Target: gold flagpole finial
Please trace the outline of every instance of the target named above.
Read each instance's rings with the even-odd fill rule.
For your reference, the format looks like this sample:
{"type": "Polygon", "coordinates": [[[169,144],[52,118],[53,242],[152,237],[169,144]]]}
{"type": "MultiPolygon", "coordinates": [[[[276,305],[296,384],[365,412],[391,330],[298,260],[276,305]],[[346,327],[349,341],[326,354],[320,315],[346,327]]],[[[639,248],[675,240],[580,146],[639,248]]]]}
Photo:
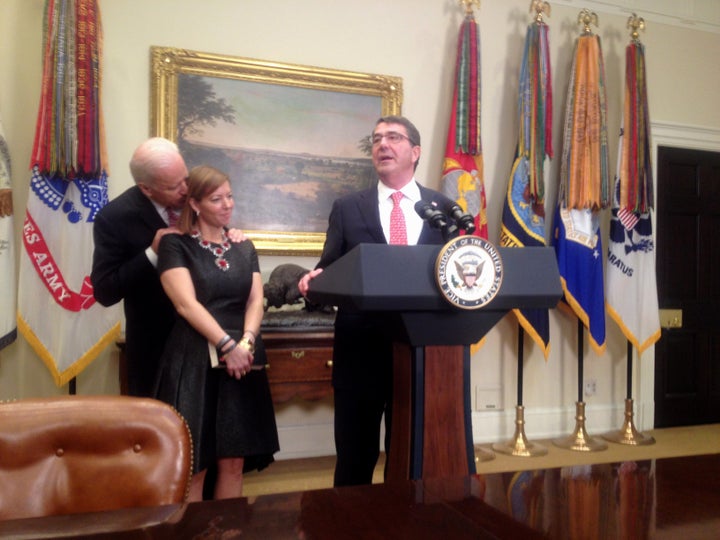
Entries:
{"type": "Polygon", "coordinates": [[[598,27],[598,18],[596,13],[585,8],[581,10],[581,11],[578,17],[578,24],[583,24],[583,33],[587,34],[593,33],[590,27],[591,23],[598,27]]]}
{"type": "Polygon", "coordinates": [[[634,13],[632,13],[627,22],[627,28],[631,29],[631,39],[636,42],[639,41],[639,31],[645,31],[645,23],[643,18],[638,16],[634,13]]]}
{"type": "Polygon", "coordinates": [[[551,9],[549,2],[542,0],[532,0],[530,6],[530,13],[535,13],[535,23],[543,23],[543,13],[545,13],[549,18],[551,9]]]}
{"type": "Polygon", "coordinates": [[[465,8],[465,16],[474,16],[473,10],[473,6],[479,9],[480,7],[480,0],[459,0],[459,4],[465,8]]]}

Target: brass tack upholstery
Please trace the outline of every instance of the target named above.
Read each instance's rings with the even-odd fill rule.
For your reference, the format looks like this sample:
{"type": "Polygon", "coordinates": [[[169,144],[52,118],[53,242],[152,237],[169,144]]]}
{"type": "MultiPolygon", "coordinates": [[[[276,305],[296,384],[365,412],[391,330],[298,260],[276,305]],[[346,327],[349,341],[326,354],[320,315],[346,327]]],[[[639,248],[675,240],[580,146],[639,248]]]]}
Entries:
{"type": "Polygon", "coordinates": [[[140,506],[152,506],[185,502],[192,468],[192,446],[189,432],[183,418],[171,407],[156,400],[123,396],[61,396],[0,403],[0,519],[8,519],[89,512],[140,506]]]}

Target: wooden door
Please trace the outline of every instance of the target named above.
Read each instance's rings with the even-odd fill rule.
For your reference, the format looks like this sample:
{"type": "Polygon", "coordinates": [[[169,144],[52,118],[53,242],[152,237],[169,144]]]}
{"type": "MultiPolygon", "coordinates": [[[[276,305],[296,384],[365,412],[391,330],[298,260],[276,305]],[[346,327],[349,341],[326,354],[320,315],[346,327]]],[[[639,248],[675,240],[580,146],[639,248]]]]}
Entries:
{"type": "Polygon", "coordinates": [[[676,323],[663,329],[661,338],[655,348],[655,428],[720,422],[720,153],[660,146],[658,150],[657,169],[657,276],[660,311],[671,309],[676,323]]]}

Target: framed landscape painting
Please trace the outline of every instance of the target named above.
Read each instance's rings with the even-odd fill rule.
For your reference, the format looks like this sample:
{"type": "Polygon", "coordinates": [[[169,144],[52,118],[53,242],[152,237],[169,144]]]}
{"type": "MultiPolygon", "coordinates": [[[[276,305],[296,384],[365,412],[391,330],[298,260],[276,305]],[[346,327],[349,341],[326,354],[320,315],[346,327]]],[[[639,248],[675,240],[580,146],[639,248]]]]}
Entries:
{"type": "Polygon", "coordinates": [[[255,244],[260,254],[318,255],[322,251],[329,212],[334,200],[343,195],[369,186],[377,181],[372,164],[370,134],[377,119],[384,115],[401,114],[402,80],[395,77],[254,60],[171,48],[151,47],[151,133],[177,142],[189,168],[202,164],[211,165],[227,173],[231,180],[235,202],[232,226],[242,229],[255,244]]]}

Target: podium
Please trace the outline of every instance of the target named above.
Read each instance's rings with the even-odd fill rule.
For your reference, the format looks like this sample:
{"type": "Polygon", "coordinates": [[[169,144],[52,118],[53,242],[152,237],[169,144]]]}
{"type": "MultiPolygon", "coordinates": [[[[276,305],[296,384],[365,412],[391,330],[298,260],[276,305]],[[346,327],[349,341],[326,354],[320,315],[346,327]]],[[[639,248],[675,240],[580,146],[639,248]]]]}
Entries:
{"type": "Polygon", "coordinates": [[[554,249],[545,247],[497,248],[503,263],[503,282],[496,296],[482,308],[469,310],[454,306],[441,295],[435,280],[435,264],[442,245],[403,246],[379,244],[360,244],[329,266],[311,282],[308,297],[312,302],[336,306],[346,310],[379,312],[388,320],[388,328],[394,343],[394,372],[391,440],[386,469],[386,481],[461,476],[475,473],[471,415],[470,368],[470,345],[476,343],[512,308],[553,308],[562,295],[554,249]]]}

